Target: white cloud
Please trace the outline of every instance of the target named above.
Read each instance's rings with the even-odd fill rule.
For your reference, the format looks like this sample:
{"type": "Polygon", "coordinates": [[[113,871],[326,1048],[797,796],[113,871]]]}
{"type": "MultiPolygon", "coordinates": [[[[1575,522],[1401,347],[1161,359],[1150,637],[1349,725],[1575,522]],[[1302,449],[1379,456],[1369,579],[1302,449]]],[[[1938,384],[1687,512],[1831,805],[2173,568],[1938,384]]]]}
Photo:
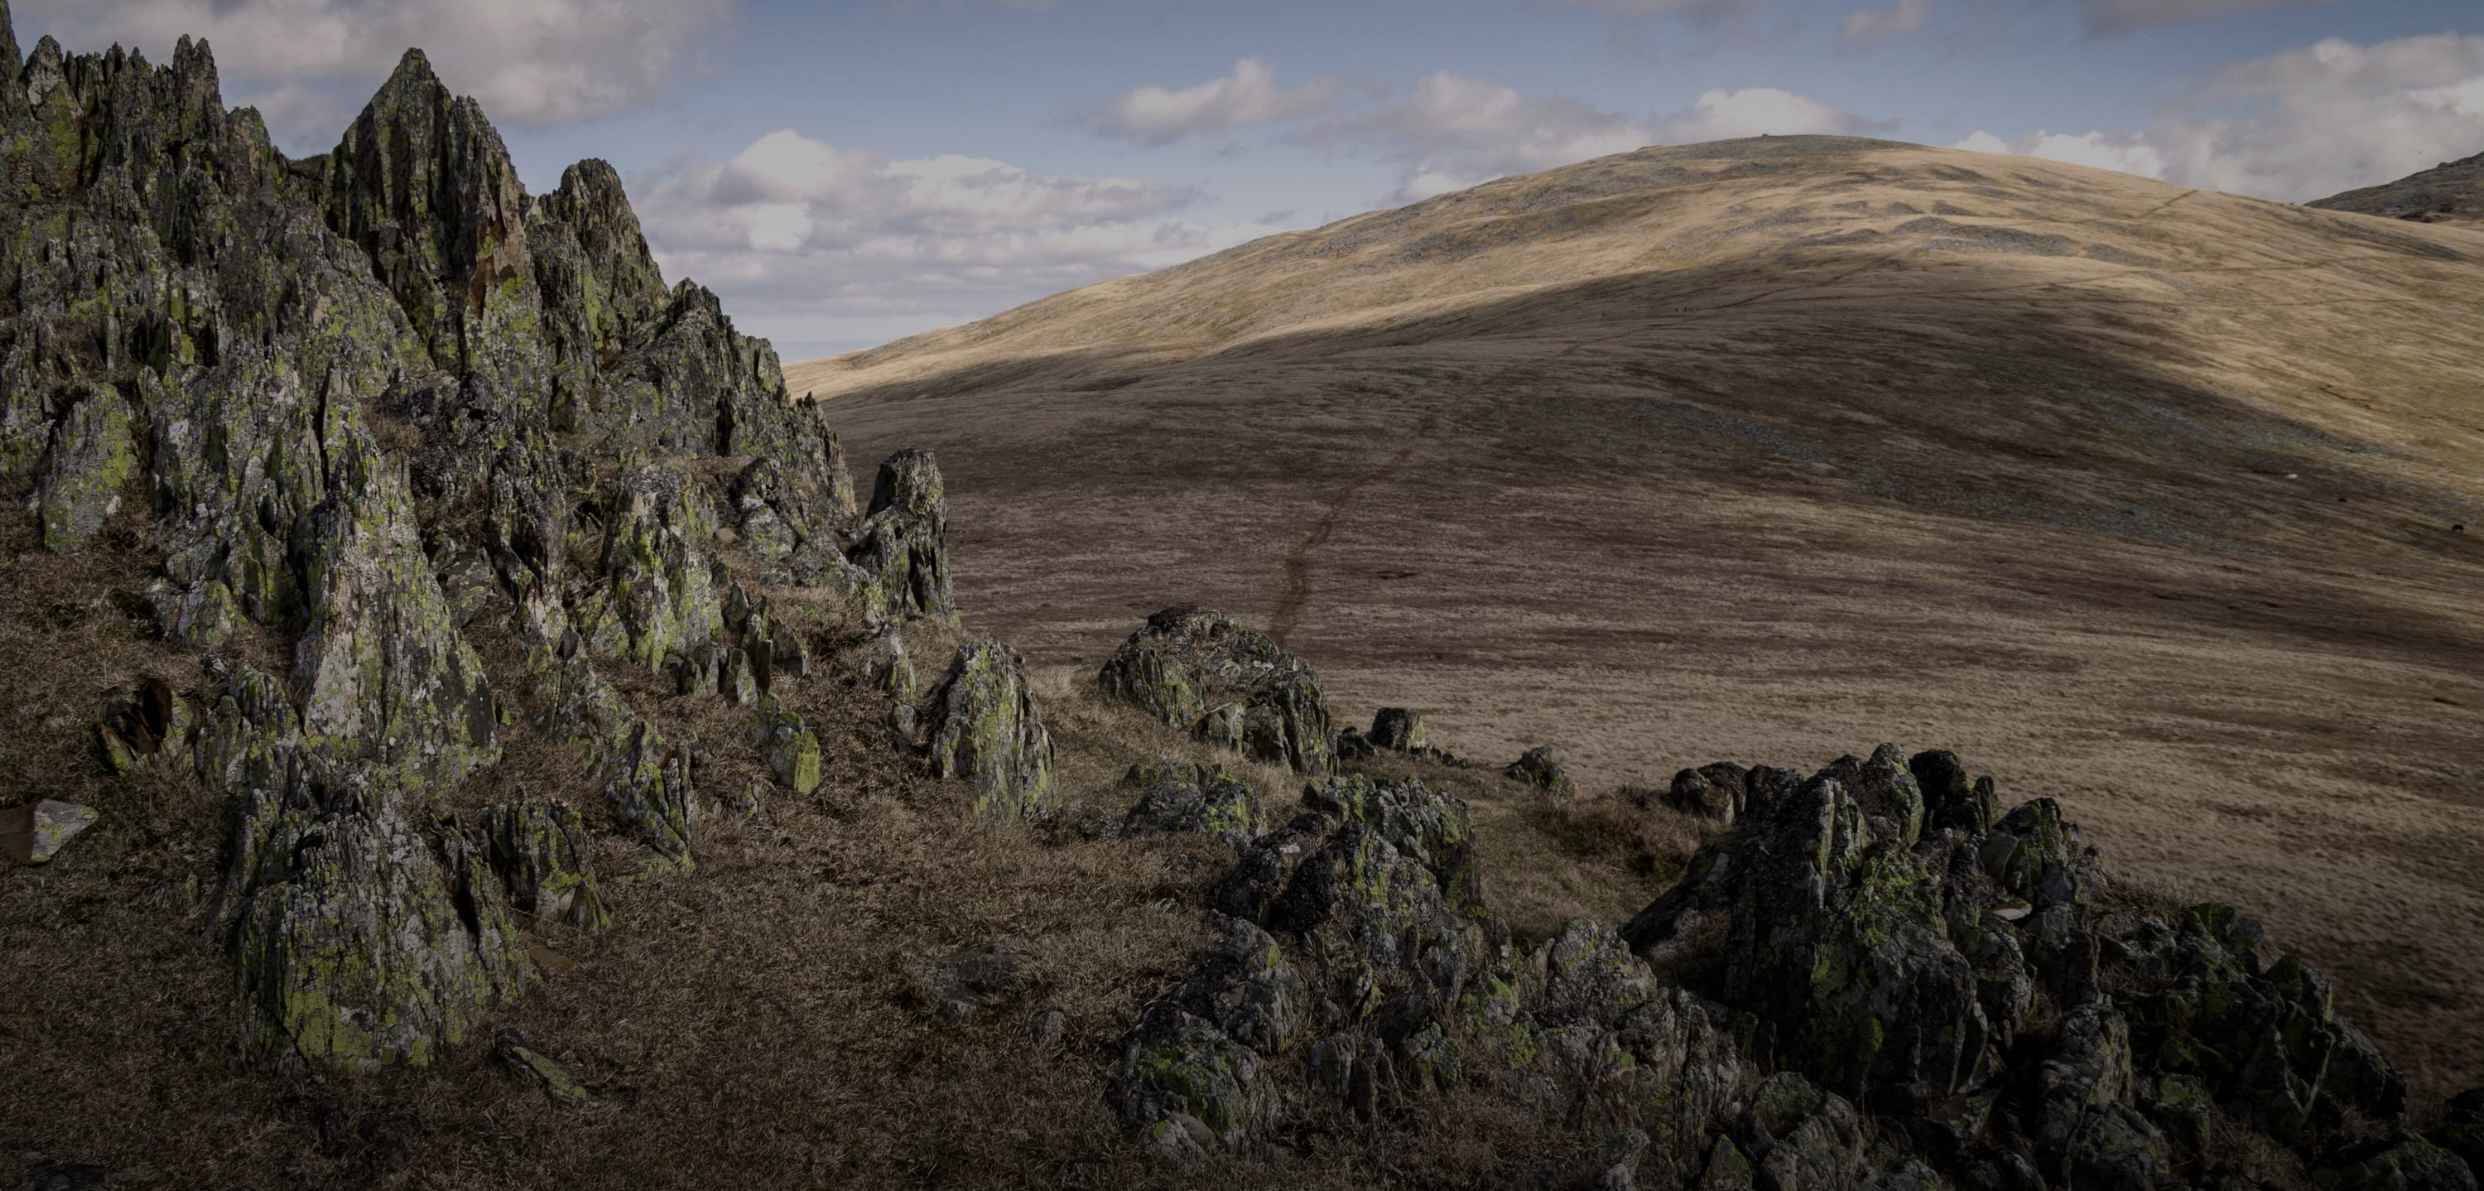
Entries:
{"type": "Polygon", "coordinates": [[[2157,176],[2180,184],[2290,201],[2306,200],[2389,181],[2484,149],[2484,35],[2440,34],[2366,44],[2331,38],[2307,47],[2227,67],[2150,128],[2129,133],[2037,134],[2012,140],[1981,132],[1958,147],[2025,152],[2157,176]]]}
{"type": "Polygon", "coordinates": [[[1929,17],[1930,0],[1896,0],[1896,4],[1886,8],[1864,8],[1853,11],[1845,19],[1842,30],[1843,36],[1848,42],[1868,42],[1900,34],[1918,32],[1929,17]]]}
{"type": "Polygon", "coordinates": [[[1658,139],[1666,143],[1692,143],[1765,135],[1829,134],[1850,135],[1887,130],[1891,125],[1841,110],[1803,96],[1775,88],[1752,88],[1740,90],[1711,90],[1700,95],[1691,108],[1662,120],[1658,126],[1658,139]]]}
{"type": "Polygon", "coordinates": [[[781,340],[792,352],[842,350],[972,319],[1052,293],[1116,276],[1161,268],[1280,230],[1269,220],[1213,222],[1186,217],[1202,203],[1197,192],[1132,179],[1050,177],[998,159],[951,154],[899,159],[840,148],[790,130],[767,133],[724,162],[686,162],[633,182],[632,191],[652,245],[669,277],[693,277],[719,291],[745,329],[781,340]]]}
{"type": "Polygon", "coordinates": [[[1774,87],[1708,91],[1682,112],[1641,118],[1617,114],[1560,97],[1529,96],[1503,85],[1442,70],[1419,80],[1407,99],[1352,118],[1329,122],[1307,130],[1301,139],[1313,144],[1359,146],[1401,166],[1400,183],[1391,201],[1415,201],[1512,174],[1533,172],[1655,144],[1684,143],[1777,133],[1851,133],[1881,127],[1874,122],[1774,87]]]}
{"type": "Polygon", "coordinates": [[[2122,34],[2145,28],[2210,20],[2249,10],[2322,4],[2330,0],[2079,0],[2081,15],[2090,34],[2106,35],[2122,34]]]}
{"type": "Polygon", "coordinates": [[[1975,152],[2026,155],[2154,178],[2164,178],[2167,166],[2161,154],[2142,137],[2092,131],[2082,134],[2065,134],[2040,131],[2011,141],[1980,130],[1952,147],[1975,152]]]}
{"type": "Polygon", "coordinates": [[[120,41],[163,61],[182,34],[207,37],[214,49],[230,102],[259,104],[278,130],[332,139],[410,45],[425,48],[449,85],[480,100],[496,122],[555,123],[607,114],[662,90],[697,66],[697,47],[715,42],[717,27],[733,17],[735,0],[121,0],[20,0],[20,26],[49,28],[66,44],[82,50],[120,41]]]}
{"type": "Polygon", "coordinates": [[[1141,86],[1119,96],[1091,121],[1098,131],[1146,145],[1167,144],[1193,134],[1228,130],[1242,125],[1290,120],[1314,115],[1332,106],[1341,90],[1333,80],[1319,80],[1288,90],[1278,88],[1272,66],[1257,58],[1243,58],[1227,76],[1177,90],[1155,85],[1141,86]]]}

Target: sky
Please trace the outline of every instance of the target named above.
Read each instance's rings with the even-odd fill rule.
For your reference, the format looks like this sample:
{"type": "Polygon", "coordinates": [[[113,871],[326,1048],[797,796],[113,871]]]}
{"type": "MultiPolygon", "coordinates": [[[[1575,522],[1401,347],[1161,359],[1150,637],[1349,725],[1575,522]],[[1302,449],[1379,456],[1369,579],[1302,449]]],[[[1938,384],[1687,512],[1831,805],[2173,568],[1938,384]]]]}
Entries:
{"type": "Polygon", "coordinates": [[[1503,177],[1640,147],[1771,133],[1850,133],[1983,151],[2033,154],[2269,199],[2303,201],[2484,152],[2484,3],[2466,0],[1247,0],[14,0],[20,43],[51,33],[74,52],[122,42],[164,62],[183,32],[210,39],[229,104],[257,106],[288,154],[325,152],[410,45],[423,47],[448,85],[483,101],[533,192],[551,190],[570,161],[601,156],[620,169],[668,279],[690,276],[718,291],[744,331],[771,337],[790,362],[988,316],[1051,293],[1503,177]]]}

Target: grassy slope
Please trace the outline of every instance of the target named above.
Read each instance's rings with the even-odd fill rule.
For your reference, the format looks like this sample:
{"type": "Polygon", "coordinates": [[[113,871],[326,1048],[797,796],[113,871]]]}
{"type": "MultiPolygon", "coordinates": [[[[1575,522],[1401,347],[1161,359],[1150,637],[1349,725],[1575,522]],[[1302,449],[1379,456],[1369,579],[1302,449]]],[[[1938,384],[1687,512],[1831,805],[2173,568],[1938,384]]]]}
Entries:
{"type": "Polygon", "coordinates": [[[976,623],[1048,663],[1095,662],[1144,610],[1185,599],[1268,623],[1316,663],[1349,713],[1392,702],[1425,706],[1461,750],[1499,757],[1541,740],[1566,745],[1597,789],[1720,757],[1803,765],[1883,739],[1956,748],[2018,795],[2059,794],[2122,868],[2177,895],[2240,901],[2341,976],[2348,1001],[2432,1093],[2484,1078],[2483,990],[2484,855],[2484,604],[2484,232],[2288,207],[2053,163],[1840,139],[1775,138],[1613,157],[1256,243],[1177,269],[1058,296],[981,323],[791,370],[794,389],[829,396],[857,457],[911,443],[937,447],[955,492],[961,598],[976,623]]]}

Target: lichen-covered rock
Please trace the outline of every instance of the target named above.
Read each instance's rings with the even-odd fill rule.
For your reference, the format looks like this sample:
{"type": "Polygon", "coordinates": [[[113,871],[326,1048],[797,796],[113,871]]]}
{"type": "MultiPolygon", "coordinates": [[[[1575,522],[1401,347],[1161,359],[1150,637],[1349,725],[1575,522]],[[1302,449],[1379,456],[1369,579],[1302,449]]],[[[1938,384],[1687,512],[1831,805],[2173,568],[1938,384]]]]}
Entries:
{"type": "Polygon", "coordinates": [[[1406,708],[1383,708],[1376,712],[1368,738],[1374,747],[1401,752],[1419,752],[1429,747],[1429,739],[1420,713],[1406,708]]]}
{"type": "MultiPolygon", "coordinates": [[[[1754,1056],[1869,1109],[1920,1161],[1884,1168],[1888,1185],[1920,1182],[1921,1161],[1965,1185],[2161,1187],[2234,1175],[2215,1135],[2231,1117],[2306,1159],[2318,1159],[2350,1120],[2401,1121],[2404,1083],[2365,1037],[2337,1017],[2329,986],[2291,955],[2264,966],[2259,929],[2227,907],[2197,907],[2174,920],[2101,906],[2102,864],[2051,799],[2034,799],[1995,819],[1990,779],[1971,781],[1954,755],[1923,752],[1903,764],[1886,745],[1868,759],[1842,758],[1805,782],[1760,769],[1744,775],[1743,808],[1732,829],[1703,844],[1679,883],[1631,921],[1622,937],[1740,1015],[1737,1030],[1754,1056]]],[[[1742,1138],[1760,1186],[1772,1178],[1757,1141],[1742,1138]]],[[[1784,1177],[1845,1179],[1806,1159],[1784,1177]]]]}
{"type": "Polygon", "coordinates": [[[1609,929],[1578,922],[1526,956],[1513,954],[1506,927],[1484,915],[1468,812],[1461,801],[1411,782],[1383,782],[1356,775],[1306,790],[1302,815],[1253,841],[1211,895],[1219,914],[1212,944],[1181,989],[1149,1007],[1127,1041],[1112,1096],[1130,1128],[1176,1152],[1246,1148],[1300,1113],[1322,1119],[1340,1106],[1366,1122],[1410,1110],[1426,1098],[1460,1089],[1511,1097],[1548,1120],[1602,1119],[1655,1138],[1631,1170],[1672,1186],[1694,1175],[1707,1142],[1749,1081],[1730,1034],[1693,997],[1664,987],[1609,929]]]}
{"type": "Polygon", "coordinates": [[[760,703],[754,729],[755,742],[770,772],[779,784],[801,796],[808,796],[816,791],[823,777],[823,755],[817,735],[799,715],[774,700],[763,699],[760,703]]]}
{"type": "Polygon", "coordinates": [[[881,463],[868,512],[855,535],[857,543],[847,557],[869,579],[881,602],[880,613],[894,620],[912,617],[953,618],[955,613],[948,555],[944,482],[931,452],[917,449],[900,452],[881,463]]]}
{"type": "Polygon", "coordinates": [[[1220,766],[1162,759],[1134,764],[1122,780],[1122,786],[1141,795],[1124,818],[1124,834],[1196,832],[1215,835],[1237,845],[1245,844],[1260,831],[1262,816],[1257,790],[1220,766]]]}
{"type": "Polygon", "coordinates": [[[396,299],[440,368],[479,373],[504,386],[523,389],[539,386],[548,369],[540,329],[541,304],[526,238],[526,197],[502,140],[473,99],[453,95],[437,78],[422,51],[410,50],[326,159],[325,210],[330,228],[368,253],[373,271],[396,299]]]}
{"type": "Polygon", "coordinates": [[[723,627],[724,617],[702,546],[713,535],[714,513],[681,473],[671,468],[646,468],[621,481],[601,566],[608,582],[612,610],[627,636],[629,657],[650,669],[661,669],[669,659],[706,647],[723,627]]]}
{"type": "Polygon", "coordinates": [[[599,894],[592,867],[593,844],[580,813],[569,804],[555,800],[527,798],[486,808],[481,823],[486,855],[508,889],[514,908],[543,921],[558,921],[589,930],[603,929],[610,921],[599,894]]]}
{"type": "Polygon", "coordinates": [[[323,791],[307,780],[288,793],[269,792],[254,803],[241,831],[261,837],[252,854],[290,856],[281,880],[265,881],[249,892],[234,935],[242,995],[259,1013],[253,1034],[263,1044],[325,1067],[368,1068],[394,1063],[426,1065],[474,1032],[488,1011],[523,992],[531,972],[497,879],[479,854],[454,837],[436,850],[385,797],[362,789],[323,791]]]}
{"type": "Polygon", "coordinates": [[[1504,769],[1504,776],[1526,785],[1547,797],[1559,801],[1568,801],[1576,796],[1575,782],[1570,778],[1557,750],[1547,745],[1531,749],[1504,769]]]}
{"type": "Polygon", "coordinates": [[[305,732],[334,741],[348,753],[422,781],[448,785],[499,755],[494,697],[478,655],[459,633],[419,542],[419,528],[401,470],[380,459],[372,445],[340,424],[331,447],[331,495],[307,517],[299,548],[310,624],[295,649],[305,732]]]}
{"type": "Polygon", "coordinates": [[[1332,732],[1324,694],[1309,667],[1266,637],[1216,612],[1177,607],[1158,612],[1129,637],[1098,675],[1104,695],[1134,706],[1198,738],[1304,774],[1325,774],[1332,766],[1332,732]]]}
{"type": "Polygon", "coordinates": [[[609,682],[597,674],[581,653],[546,659],[533,679],[544,713],[531,725],[532,729],[581,750],[617,821],[664,860],[683,869],[694,867],[694,839],[698,816],[686,755],[671,748],[657,728],[633,711],[609,682]]]}
{"type": "Polygon", "coordinates": [[[2444,1148],[2420,1137],[2406,1136],[2372,1141],[2350,1147],[2336,1156],[2331,1164],[2314,1174],[2313,1185],[2321,1191],[2476,1191],[2479,1179],[2468,1163],[2444,1148]]]}
{"type": "Polygon", "coordinates": [[[926,725],[930,763],[934,776],[963,779],[976,788],[974,807],[977,814],[1025,818],[1046,809],[1053,795],[1055,750],[1031,690],[1022,659],[1005,642],[981,641],[962,644],[947,673],[927,697],[926,725]]]}
{"type": "Polygon", "coordinates": [[[100,813],[91,807],[50,799],[41,799],[27,805],[0,811],[0,851],[20,865],[41,865],[49,862],[75,838],[93,826],[100,819],[100,813]]]}
{"type": "Polygon", "coordinates": [[[1664,804],[1682,813],[1731,825],[1741,813],[1749,771],[1739,764],[1720,762],[1693,769],[1685,769],[1676,774],[1662,800],[1664,804]]]}
{"type": "Polygon", "coordinates": [[[54,551],[71,550],[88,542],[99,532],[106,518],[119,510],[123,495],[139,472],[128,407],[119,395],[99,386],[87,386],[57,425],[43,463],[38,497],[43,545],[54,551]]]}

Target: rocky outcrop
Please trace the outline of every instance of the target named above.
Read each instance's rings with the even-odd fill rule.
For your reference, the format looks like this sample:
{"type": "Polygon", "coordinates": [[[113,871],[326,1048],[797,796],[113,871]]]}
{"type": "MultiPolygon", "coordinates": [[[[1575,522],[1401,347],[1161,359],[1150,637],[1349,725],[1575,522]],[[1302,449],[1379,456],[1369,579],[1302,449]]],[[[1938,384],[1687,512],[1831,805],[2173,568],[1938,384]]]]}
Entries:
{"type": "Polygon", "coordinates": [[[218,916],[257,1039],[316,1064],[356,1068],[433,1059],[528,985],[521,931],[549,922],[602,923],[587,813],[533,798],[493,806],[471,839],[442,797],[500,763],[513,739],[547,747],[602,804],[593,817],[687,869],[705,803],[691,784],[703,748],[745,749],[798,790],[820,781],[817,736],[782,717],[784,686],[811,673],[810,625],[768,615],[764,595],[729,617],[724,592],[762,583],[814,589],[792,602],[868,623],[950,612],[940,479],[926,455],[894,461],[870,525],[859,523],[843,450],[816,406],[789,401],[773,348],[737,332],[711,291],[663,280],[612,167],[580,162],[552,195],[530,198],[482,108],[443,87],[421,52],[409,53],[328,155],[288,162],[252,112],[225,110],[207,47],[184,38],[163,68],[127,51],[71,56],[47,38],[26,60],[0,36],[0,276],[14,279],[0,313],[0,490],[55,552],[111,545],[153,552],[144,596],[169,647],[199,655],[197,688],[141,680],[95,728],[101,760],[115,774],[197,782],[232,808],[218,916]],[[704,740],[641,691],[650,670],[686,700],[735,695],[764,719],[750,739],[704,740]],[[282,657],[275,674],[236,661],[282,657]]]}
{"type": "Polygon", "coordinates": [[[1178,990],[1149,1005],[1125,1043],[1111,1094],[1119,1114],[1139,1136],[1173,1154],[1246,1149],[1300,1121],[1349,1113],[1368,1121],[1399,1116],[1452,1089],[1483,1090],[1517,1098],[1549,1119],[1608,1118],[1658,1140],[1642,1149],[1661,1186],[1691,1175],[1751,1077],[1718,1019],[1682,993],[1663,988],[1610,930],[1582,922],[1523,955],[1510,946],[1506,927],[1484,914],[1470,818],[1464,803],[1420,785],[1349,777],[1313,786],[1294,820],[1254,842],[1214,891],[1215,925],[1196,969],[1178,990]]]}
{"type": "Polygon", "coordinates": [[[1131,705],[1198,738],[1304,774],[1324,774],[1333,767],[1332,734],[1325,696],[1309,667],[1264,635],[1213,611],[1174,607],[1156,613],[1120,647],[1099,673],[1099,687],[1106,696],[1131,705]]]}
{"type": "Polygon", "coordinates": [[[962,645],[943,679],[929,692],[923,719],[931,768],[936,777],[963,779],[977,791],[972,804],[977,814],[1023,819],[1047,808],[1054,793],[1055,749],[1035,701],[1021,657],[1003,642],[979,641],[962,645]]]}
{"type": "Polygon", "coordinates": [[[2367,1039],[2337,1016],[2329,986],[2292,956],[2266,963],[2258,929],[2228,907],[2201,906],[2173,916],[2104,907],[2102,865],[2049,799],[2025,803],[1982,830],[1993,787],[1968,781],[1950,754],[1903,755],[1885,745],[1868,759],[1843,758],[1788,792],[1776,777],[1746,782],[1739,826],[1703,847],[1683,880],[1623,931],[1633,947],[1691,976],[1695,990],[1747,1014],[1740,1029],[1752,1056],[1869,1109],[1927,1160],[1963,1185],[2002,1185],[2031,1173],[2052,1185],[2172,1186],[2194,1180],[2217,1155],[2206,1145],[2213,1114],[2318,1161],[2359,1122],[2399,1119],[2404,1085],[2367,1039]],[[1713,949],[1708,963],[1684,963],[1684,947],[1713,949]]]}
{"type": "Polygon", "coordinates": [[[41,865],[49,862],[73,840],[90,828],[100,819],[100,813],[91,807],[50,799],[41,799],[22,806],[0,811],[0,852],[20,865],[41,865]]]}

